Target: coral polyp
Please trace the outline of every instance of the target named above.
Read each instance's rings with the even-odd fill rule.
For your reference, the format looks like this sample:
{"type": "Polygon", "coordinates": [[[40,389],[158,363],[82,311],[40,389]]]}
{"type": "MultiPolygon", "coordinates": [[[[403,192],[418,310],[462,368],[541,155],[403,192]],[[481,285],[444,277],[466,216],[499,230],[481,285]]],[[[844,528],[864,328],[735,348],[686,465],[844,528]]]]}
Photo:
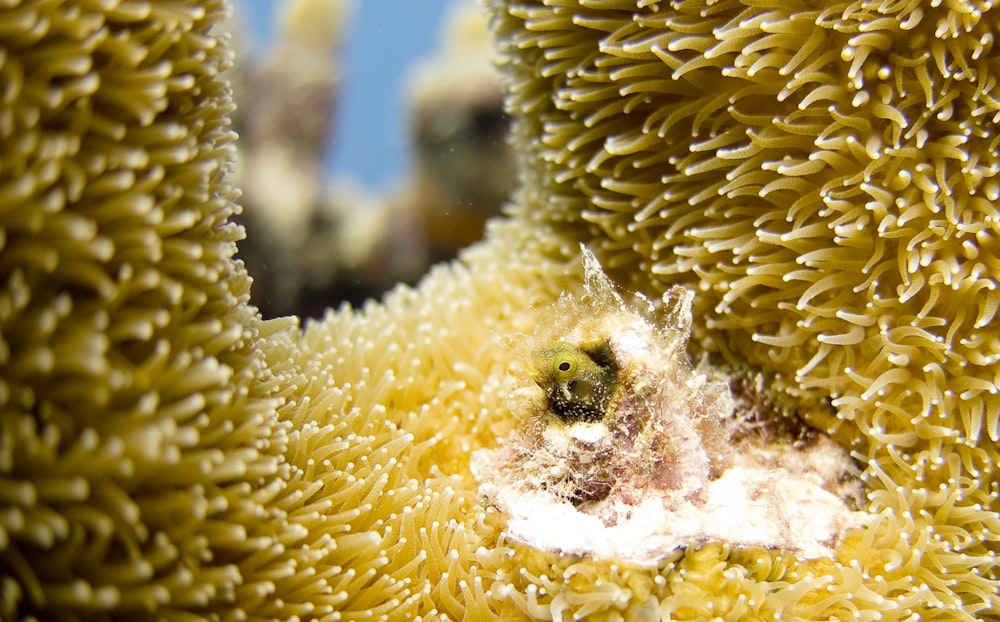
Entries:
{"type": "Polygon", "coordinates": [[[478,451],[472,462],[484,499],[509,515],[507,534],[513,540],[547,551],[654,565],[682,546],[718,541],[741,546],[761,546],[815,556],[829,555],[846,528],[861,523],[860,514],[851,511],[848,501],[859,493],[861,484],[849,477],[851,462],[845,451],[821,434],[762,443],[746,433],[748,414],[735,407],[725,372],[706,365],[692,369],[684,348],[690,331],[692,292],[679,288],[669,290],[658,307],[641,297],[627,304],[607,279],[595,257],[584,249],[585,288],[582,295],[563,294],[547,316],[560,319],[541,329],[525,344],[527,364],[514,364],[509,380],[514,412],[522,424],[498,449],[478,451]]]}

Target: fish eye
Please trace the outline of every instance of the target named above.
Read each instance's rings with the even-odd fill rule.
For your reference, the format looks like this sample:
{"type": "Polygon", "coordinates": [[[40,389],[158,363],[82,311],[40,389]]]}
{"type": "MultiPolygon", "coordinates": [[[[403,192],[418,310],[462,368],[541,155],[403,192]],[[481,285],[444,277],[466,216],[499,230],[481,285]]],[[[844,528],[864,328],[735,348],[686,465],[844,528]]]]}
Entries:
{"type": "Polygon", "coordinates": [[[576,373],[578,366],[576,361],[568,358],[556,358],[554,362],[554,371],[558,374],[564,376],[570,376],[576,373]]]}

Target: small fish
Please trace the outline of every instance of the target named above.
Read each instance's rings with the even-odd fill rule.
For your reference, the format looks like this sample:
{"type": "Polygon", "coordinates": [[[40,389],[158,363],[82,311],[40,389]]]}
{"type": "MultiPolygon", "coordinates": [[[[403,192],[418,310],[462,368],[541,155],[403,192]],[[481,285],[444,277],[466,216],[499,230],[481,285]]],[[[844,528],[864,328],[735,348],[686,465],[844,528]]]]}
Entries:
{"type": "Polygon", "coordinates": [[[606,342],[589,345],[576,346],[560,340],[551,347],[534,354],[535,380],[547,395],[549,410],[565,422],[595,422],[603,419],[607,411],[609,402],[616,388],[618,365],[610,348],[606,342]]]}

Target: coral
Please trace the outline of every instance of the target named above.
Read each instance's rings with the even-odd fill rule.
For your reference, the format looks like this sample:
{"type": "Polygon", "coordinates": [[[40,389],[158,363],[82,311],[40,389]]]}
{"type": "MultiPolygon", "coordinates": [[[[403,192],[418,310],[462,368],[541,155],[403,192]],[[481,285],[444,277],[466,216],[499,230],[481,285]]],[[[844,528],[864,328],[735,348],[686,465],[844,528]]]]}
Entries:
{"type": "Polygon", "coordinates": [[[280,484],[284,430],[276,419],[251,328],[253,310],[246,305],[251,280],[232,258],[241,231],[230,221],[238,194],[226,181],[232,161],[232,135],[225,115],[232,109],[221,73],[230,63],[225,43],[212,29],[225,13],[224,2],[187,3],[47,2],[6,3],[0,11],[0,70],[3,76],[2,127],[0,293],[0,551],[0,617],[59,616],[85,613],[199,610],[252,595],[275,569],[237,563],[255,558],[285,522],[266,501],[280,484]]]}
{"type": "Polygon", "coordinates": [[[529,166],[524,203],[595,249],[607,268],[625,285],[651,294],[679,284],[695,288],[696,348],[766,372],[774,398],[844,443],[864,462],[870,513],[879,520],[841,548],[842,563],[862,563],[859,579],[893,604],[894,614],[904,617],[911,606],[924,617],[942,606],[967,616],[995,615],[998,487],[996,440],[1000,437],[996,339],[997,129],[996,53],[992,43],[999,21],[991,3],[794,3],[582,1],[493,3],[517,141],[529,166]],[[898,561],[867,567],[875,533],[898,561]],[[891,585],[903,566],[918,577],[908,585],[891,585]]]}
{"type": "Polygon", "coordinates": [[[235,254],[235,191],[227,180],[232,154],[221,1],[13,0],[0,5],[0,400],[0,618],[416,619],[977,619],[998,617],[998,480],[996,366],[996,150],[995,9],[987,2],[790,3],[596,0],[492,3],[522,167],[515,208],[459,259],[357,311],[346,307],[300,329],[293,318],[262,322],[247,304],[249,280],[235,254]],[[586,242],[619,285],[654,298],[680,284],[694,291],[693,350],[745,378],[733,398],[759,414],[762,430],[795,429],[799,417],[846,446],[863,467],[865,525],[847,532],[828,558],[722,542],[691,543],[649,566],[541,550],[507,538],[508,517],[482,501],[468,464],[473,451],[495,449],[517,426],[508,373],[563,291],[581,296],[580,241],[586,242]]]}

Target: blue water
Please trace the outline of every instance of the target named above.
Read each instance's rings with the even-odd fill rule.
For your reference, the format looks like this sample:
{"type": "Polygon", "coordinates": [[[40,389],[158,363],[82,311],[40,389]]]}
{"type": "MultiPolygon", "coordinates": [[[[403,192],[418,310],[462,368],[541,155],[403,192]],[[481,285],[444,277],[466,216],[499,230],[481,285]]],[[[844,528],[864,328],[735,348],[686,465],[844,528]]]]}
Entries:
{"type": "MultiPolygon", "coordinates": [[[[355,0],[343,53],[345,64],[342,87],[331,139],[328,168],[331,175],[353,177],[371,189],[381,189],[403,177],[409,163],[405,103],[405,75],[414,62],[431,54],[435,47],[443,14],[453,0],[355,0]]],[[[276,9],[281,6],[281,0],[236,0],[235,8],[251,26],[255,41],[267,46],[276,9]]]]}

